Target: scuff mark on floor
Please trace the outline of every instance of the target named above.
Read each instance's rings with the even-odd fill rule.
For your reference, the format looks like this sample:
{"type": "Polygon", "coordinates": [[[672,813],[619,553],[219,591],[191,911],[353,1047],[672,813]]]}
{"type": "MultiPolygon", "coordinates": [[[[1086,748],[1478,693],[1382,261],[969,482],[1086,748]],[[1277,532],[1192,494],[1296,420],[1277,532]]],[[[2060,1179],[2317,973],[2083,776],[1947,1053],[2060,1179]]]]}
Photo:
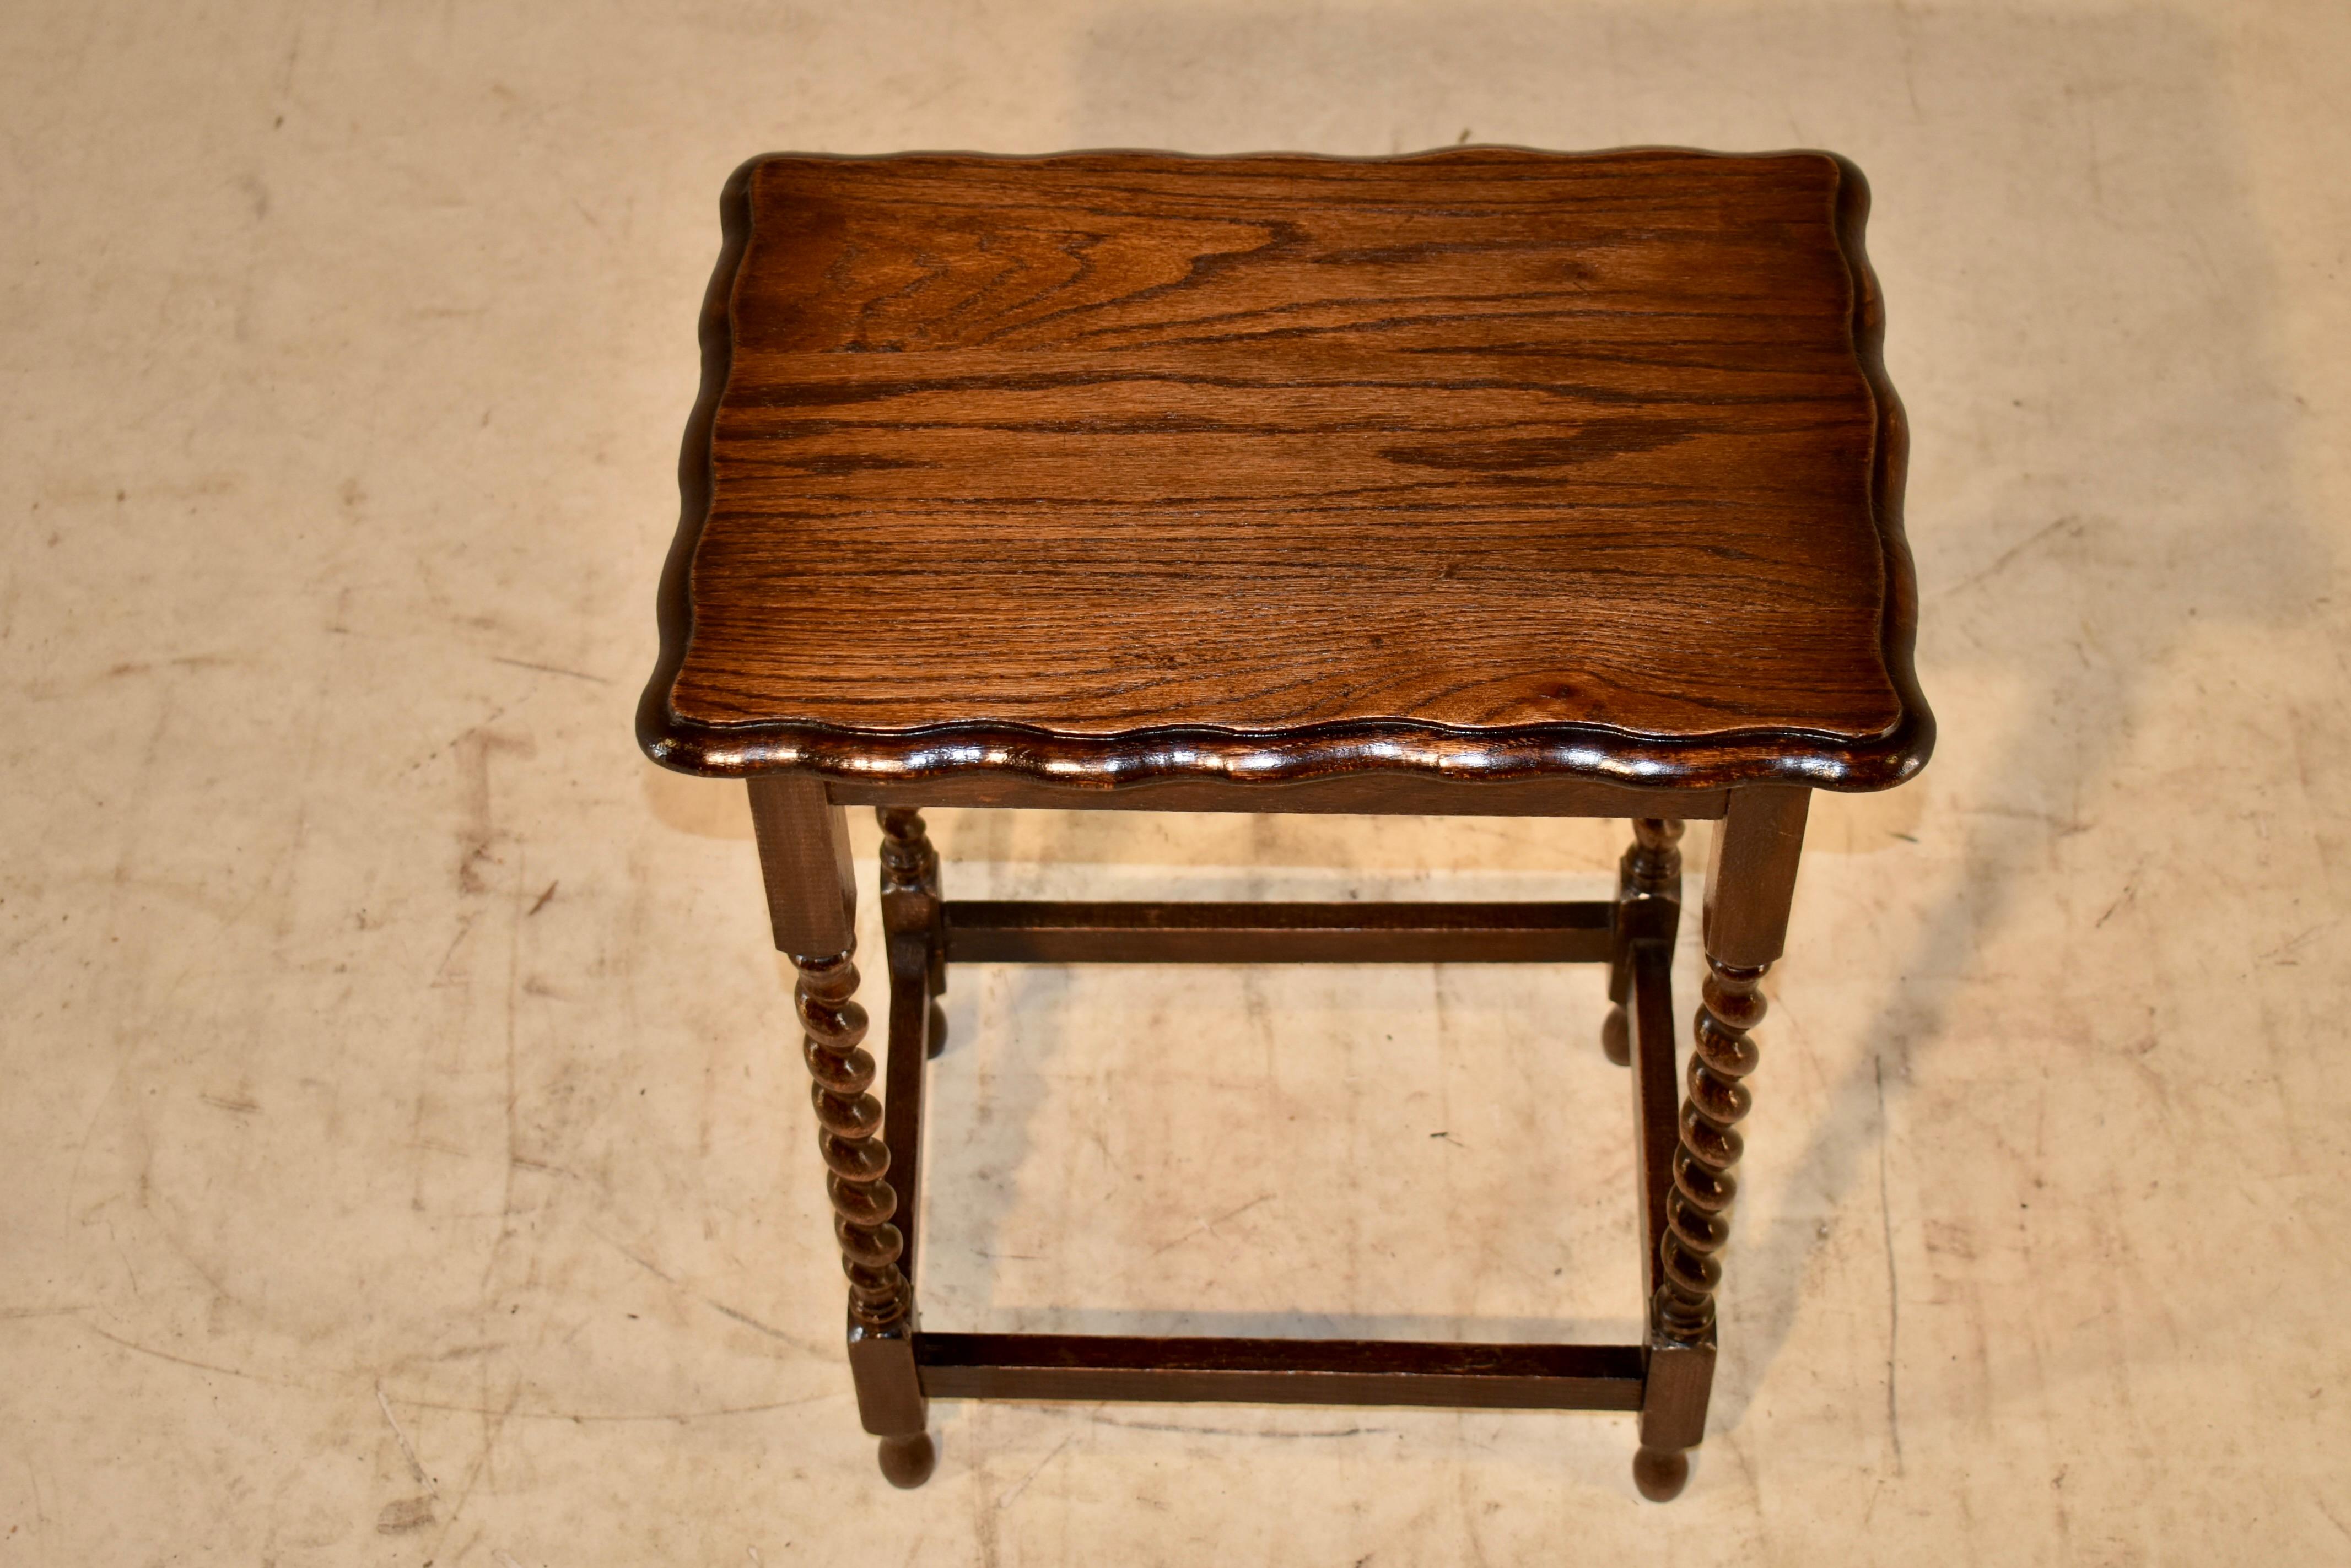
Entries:
{"type": "Polygon", "coordinates": [[[999,1510],[1008,1509],[1020,1494],[1071,1443],[1073,1435],[1066,1435],[1050,1452],[1018,1482],[995,1501],[994,1506],[999,1510]]]}
{"type": "Polygon", "coordinates": [[[1879,1129],[1878,1148],[1878,1179],[1887,1282],[1889,1319],[1886,1367],[1886,1411],[1896,1477],[1904,1474],[1904,1458],[1899,1416],[1898,1382],[1899,1290],[1891,1218],[1887,1155],[1888,1141],[1882,1056],[1873,1059],[1879,1129]]]}

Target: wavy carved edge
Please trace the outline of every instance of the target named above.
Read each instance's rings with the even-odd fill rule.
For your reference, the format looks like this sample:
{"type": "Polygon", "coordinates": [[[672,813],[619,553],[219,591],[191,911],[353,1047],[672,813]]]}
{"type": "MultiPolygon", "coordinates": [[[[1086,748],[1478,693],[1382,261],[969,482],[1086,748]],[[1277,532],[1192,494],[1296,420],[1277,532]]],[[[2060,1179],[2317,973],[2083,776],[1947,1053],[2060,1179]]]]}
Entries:
{"type": "Polygon", "coordinates": [[[1884,303],[1863,239],[1870,202],[1866,180],[1852,161],[1834,152],[1713,153],[1691,148],[1638,147],[1563,154],[1520,148],[1469,147],[1364,160],[1283,153],[1336,162],[1429,161],[1510,155],[1593,160],[1665,153],[1726,159],[1822,156],[1837,168],[1834,223],[1854,287],[1854,353],[1876,405],[1871,495],[1886,573],[1882,654],[1902,712],[1885,732],[1862,738],[1762,727],[1699,737],[1662,737],[1589,723],[1472,730],[1405,722],[1345,722],[1257,732],[1209,726],[1166,726],[1081,737],[1009,722],[881,730],[794,722],[715,724],[683,718],[670,701],[693,633],[692,567],[715,492],[714,428],[732,369],[736,287],[751,235],[749,183],[761,164],[782,156],[857,161],[952,156],[1015,162],[1122,155],[1110,151],[1034,156],[921,153],[875,155],[758,154],[735,170],[721,194],[722,245],[698,321],[703,374],[679,457],[681,514],[659,589],[660,655],[637,711],[638,741],[649,758],[674,770],[712,777],[795,771],[868,783],[915,783],[971,774],[1006,774],[1073,788],[1113,789],[1186,778],[1290,783],[1347,774],[1396,772],[1470,783],[1549,777],[1651,787],[1708,789],[1770,782],[1857,793],[1894,786],[1920,771],[1933,751],[1935,722],[1915,677],[1917,582],[1900,513],[1908,445],[1907,417],[1883,365],[1884,303]]]}

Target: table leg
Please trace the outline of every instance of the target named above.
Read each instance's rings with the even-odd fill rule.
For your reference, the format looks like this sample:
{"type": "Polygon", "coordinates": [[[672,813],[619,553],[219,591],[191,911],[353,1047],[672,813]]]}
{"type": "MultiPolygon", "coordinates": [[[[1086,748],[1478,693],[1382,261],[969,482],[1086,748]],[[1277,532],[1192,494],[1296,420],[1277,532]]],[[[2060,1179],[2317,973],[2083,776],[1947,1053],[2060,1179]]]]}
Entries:
{"type": "Polygon", "coordinates": [[[1685,824],[1672,819],[1634,819],[1635,841],[1621,859],[1616,917],[1612,932],[1609,990],[1612,1007],[1604,1023],[1603,1044],[1607,1059],[1618,1065],[1629,1065],[1631,1059],[1630,1003],[1632,978],[1631,948],[1639,921],[1635,917],[1635,906],[1646,898],[1667,898],[1678,904],[1682,867],[1679,845],[1685,824]]]}
{"type": "Polygon", "coordinates": [[[884,836],[881,854],[883,871],[882,898],[885,929],[893,940],[903,935],[919,935],[926,947],[927,989],[931,998],[927,1032],[927,1055],[935,1058],[946,1044],[946,1018],[936,999],[947,987],[939,857],[927,836],[926,826],[917,808],[876,807],[876,815],[884,836]]]}
{"type": "Polygon", "coordinates": [[[854,893],[843,811],[828,802],[820,781],[769,774],[749,780],[752,812],[776,942],[798,970],[797,1002],[837,1238],[849,1283],[849,1354],[863,1425],[880,1438],[883,1472],[896,1485],[915,1486],[929,1475],[935,1457],[912,1349],[913,1292],[899,1264],[904,1240],[894,1223],[899,1196],[886,1179],[892,1153],[881,1136],[883,1109],[870,1089],[876,1075],[875,1060],[862,1046],[869,1020],[855,1000],[854,893]]]}
{"type": "Polygon", "coordinates": [[[1702,1441],[1715,1359],[1715,1298],[1737,1182],[1731,1173],[1744,1148],[1736,1127],[1752,1104],[1744,1081],[1759,1063],[1758,1047],[1748,1036],[1766,1009],[1758,987],[1767,969],[1782,952],[1809,798],[1802,787],[1752,786],[1733,792],[1709,863],[1702,931],[1709,971],[1698,1013],[1657,1270],[1658,1286],[1650,1304],[1649,1355],[1634,1477],[1643,1495],[1660,1502],[1679,1494],[1688,1473],[1687,1451],[1702,1441]]]}

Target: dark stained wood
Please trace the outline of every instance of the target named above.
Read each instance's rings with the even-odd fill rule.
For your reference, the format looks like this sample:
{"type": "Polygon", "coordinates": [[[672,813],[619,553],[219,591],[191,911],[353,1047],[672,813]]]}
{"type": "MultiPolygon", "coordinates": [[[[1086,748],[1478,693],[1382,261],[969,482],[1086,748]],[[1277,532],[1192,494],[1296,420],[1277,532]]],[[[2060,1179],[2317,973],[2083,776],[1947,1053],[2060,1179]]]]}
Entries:
{"type": "MultiPolygon", "coordinates": [[[[1671,1171],[1672,1184],[1664,1196],[1662,1236],[1650,1230],[1656,1262],[1650,1304],[1648,1377],[1634,1470],[1637,1489],[1654,1501],[1677,1496],[1688,1475],[1687,1450],[1701,1443],[1716,1358],[1715,1299],[1737,1183],[1732,1172],[1744,1149],[1737,1127],[1752,1106],[1745,1081],[1759,1063],[1759,1051],[1749,1035],[1767,1007],[1759,988],[1770,962],[1781,955],[1790,915],[1810,796],[1802,790],[1757,786],[1734,793],[1709,859],[1702,927],[1709,972],[1703,983],[1671,1171]]],[[[1662,1108],[1645,1096],[1641,1121],[1645,1150],[1663,1137],[1656,1123],[1662,1108]]]]}
{"type": "Polygon", "coordinates": [[[891,1166],[890,1148],[881,1137],[883,1108],[870,1092],[878,1066],[862,1043],[869,1026],[865,1010],[852,999],[860,979],[849,952],[826,960],[799,959],[796,1002],[805,1038],[804,1058],[812,1078],[811,1096],[820,1126],[819,1147],[828,1170],[827,1191],[836,1215],[835,1231],[849,1282],[852,1320],[867,1327],[883,1327],[904,1318],[911,1303],[907,1280],[898,1266],[904,1239],[893,1220],[898,1210],[898,1193],[885,1177],[891,1166]]]}
{"type": "Polygon", "coordinates": [[[921,1432],[926,1424],[927,1409],[914,1356],[914,1330],[907,1320],[874,1328],[852,1318],[847,1328],[847,1347],[862,1421],[867,1431],[880,1437],[901,1437],[921,1432]]]}
{"type": "Polygon", "coordinates": [[[1703,982],[1673,1169],[1674,1189],[1667,1197],[1652,1333],[1677,1343],[1696,1345],[1711,1333],[1721,1269],[1716,1256],[1726,1241],[1737,1180],[1730,1173],[1744,1150],[1737,1127],[1752,1103],[1744,1081],[1759,1064],[1758,1046],[1748,1037],[1767,1009],[1759,987],[1769,966],[1783,950],[1810,799],[1806,791],[1759,786],[1736,793],[1717,835],[1708,867],[1702,928],[1709,973],[1703,982]]]}
{"type": "Polygon", "coordinates": [[[1603,1024],[1604,1054],[1618,1066],[1630,1064],[1630,1026],[1625,1006],[1630,998],[1632,945],[1635,935],[1656,917],[1662,917],[1668,960],[1678,915],[1682,859],[1678,846],[1685,826],[1679,819],[1635,818],[1635,841],[1619,861],[1619,917],[1613,924],[1609,995],[1613,1005],[1603,1024]]]}
{"type": "Polygon", "coordinates": [[[887,940],[887,963],[890,982],[883,1138],[888,1151],[891,1179],[899,1199],[895,1220],[902,1236],[901,1271],[911,1282],[915,1279],[919,1236],[921,1134],[925,1082],[923,1064],[935,1053],[930,1037],[935,1007],[927,973],[929,952],[919,935],[893,934],[887,940]]]}
{"type": "Polygon", "coordinates": [[[1387,160],[1113,154],[755,159],[727,186],[722,253],[703,312],[704,382],[681,456],[682,522],[663,581],[663,656],[638,714],[647,752],[686,771],[747,775],[777,945],[790,956],[850,1299],[849,1352],[862,1418],[893,1483],[917,1486],[935,1468],[926,1397],[1196,1399],[1639,1410],[1635,1485],[1656,1501],[1679,1492],[1704,1432],[1716,1355],[1715,1314],[1765,971],[1782,950],[1811,788],[1882,788],[1924,763],[1934,729],[1910,669],[1916,596],[1899,518],[1907,431],[1880,358],[1884,308],[1861,245],[1868,196],[1856,171],[1829,154],[1555,153],[1473,149],[1387,160]],[[1648,1327],[1640,1346],[1543,1346],[923,1334],[914,1304],[925,1059],[941,1045],[949,961],[1608,961],[1611,1054],[1633,1066],[1648,1327]],[[1611,903],[1537,905],[948,904],[917,806],[1631,815],[1636,830],[1611,903]],[[879,807],[891,1004],[886,1096],[862,1043],[843,805],[879,807]],[[1684,1100],[1677,1102],[1670,967],[1679,913],[1681,823],[1719,817],[1701,928],[1709,962],[1684,1100]]]}
{"type": "Polygon", "coordinates": [[[1217,1400],[1241,1402],[1614,1410],[1638,1409],[1644,1376],[1642,1350],[1636,1346],[1482,1345],[1415,1342],[954,1334],[923,1333],[914,1341],[923,1389],[931,1397],[978,1397],[1041,1400],[1217,1400]]]}
{"type": "Polygon", "coordinates": [[[864,1427],[881,1437],[876,1459],[886,1480],[901,1489],[923,1485],[935,1467],[936,1449],[926,1429],[927,1410],[913,1354],[920,1231],[925,1066],[945,1038],[935,997],[945,983],[940,934],[939,862],[918,812],[904,810],[882,814],[881,897],[890,989],[882,1137],[898,1201],[894,1220],[902,1239],[898,1267],[905,1281],[905,1308],[893,1322],[871,1329],[851,1314],[850,1358],[864,1427]]]}
{"type": "Polygon", "coordinates": [[[1697,1343],[1652,1342],[1647,1357],[1640,1435],[1644,1449],[1686,1449],[1698,1446],[1703,1438],[1717,1348],[1710,1333],[1697,1343]]]}
{"type": "Polygon", "coordinates": [[[748,780],[748,793],[764,885],[776,946],[788,956],[828,957],[853,947],[855,893],[843,808],[829,804],[821,783],[804,775],[758,775],[748,780]]]}
{"type": "Polygon", "coordinates": [[[1261,783],[1368,772],[1472,780],[1552,777],[1710,790],[1757,780],[1865,789],[1898,781],[1924,761],[1932,725],[1908,670],[1913,595],[1897,518],[1905,432],[1877,353],[1882,313],[1860,243],[1866,192],[1852,166],[1823,153],[1731,157],[1656,151],[1575,156],[1479,149],[1383,160],[1117,154],[758,159],[726,196],[726,242],[705,317],[705,384],[681,462],[685,514],[666,584],[664,657],[640,716],[647,749],[668,764],[716,774],[798,769],[877,784],[995,774],[1108,789],[1181,778],[1261,783]]]}
{"type": "MultiPolygon", "coordinates": [[[[929,1475],[935,1455],[925,1429],[926,1409],[912,1358],[911,1220],[916,1200],[923,1049],[919,1011],[912,1050],[898,1048],[898,1008],[893,1008],[888,1108],[871,1093],[877,1064],[862,1044],[870,1022],[854,997],[860,980],[853,962],[855,896],[844,815],[813,777],[758,775],[748,781],[752,814],[775,940],[797,969],[795,997],[839,1250],[849,1282],[849,1360],[865,1429],[881,1436],[879,1465],[894,1485],[915,1486],[929,1475]],[[891,1179],[893,1147],[908,1152],[891,1179]],[[903,1204],[908,1228],[893,1223],[903,1204]]],[[[893,912],[891,884],[884,883],[885,925],[893,912]]],[[[917,966],[927,962],[916,936],[917,966]]]]}
{"type": "Polygon", "coordinates": [[[1810,792],[1803,789],[1760,786],[1734,792],[1722,825],[1716,832],[1708,867],[1702,921],[1703,940],[1710,954],[1734,965],[1768,965],[1782,956],[1809,808],[1810,792]]]}
{"type": "Polygon", "coordinates": [[[1614,907],[1606,902],[1526,903],[1313,903],[952,901],[946,906],[946,951],[954,962],[1555,962],[1605,961],[1614,907]]]}
{"type": "MultiPolygon", "coordinates": [[[[883,835],[881,851],[883,921],[894,945],[902,936],[919,940],[925,956],[927,993],[935,1000],[946,987],[946,948],[942,926],[944,908],[940,894],[940,862],[918,810],[894,806],[875,812],[883,835]]],[[[935,1056],[944,1049],[946,1036],[944,1012],[934,1002],[927,1007],[927,1055],[935,1056]]],[[[893,964],[897,962],[897,949],[893,945],[893,964]]]]}
{"type": "Polygon", "coordinates": [[[1254,782],[1231,778],[1180,779],[1112,788],[1098,784],[1061,783],[1008,773],[957,775],[909,784],[833,779],[825,782],[829,798],[843,805],[884,807],[904,805],[1024,809],[1102,809],[1265,814],[1329,814],[1520,816],[1643,816],[1665,810],[1685,820],[1720,818],[1727,808],[1727,790],[1635,789],[1568,778],[1454,779],[1391,771],[1342,774],[1296,782],[1254,782]]]}
{"type": "Polygon", "coordinates": [[[935,1463],[935,1449],[926,1430],[928,1409],[914,1355],[914,1329],[911,1317],[878,1328],[861,1324],[853,1316],[849,1325],[847,1349],[862,1423],[867,1431],[881,1438],[876,1457],[883,1474],[892,1484],[904,1489],[918,1486],[927,1480],[935,1463]]]}
{"type": "Polygon", "coordinates": [[[919,1487],[929,1479],[935,1467],[936,1451],[934,1440],[925,1430],[911,1434],[884,1438],[879,1445],[879,1463],[885,1479],[901,1490],[919,1487]]]}
{"type": "Polygon", "coordinates": [[[854,893],[842,809],[826,801],[821,783],[801,776],[756,776],[748,782],[755,831],[778,947],[790,957],[799,975],[795,994],[830,1199],[836,1214],[835,1231],[850,1287],[852,1319],[868,1328],[883,1328],[905,1317],[910,1302],[907,1282],[898,1264],[904,1241],[894,1223],[899,1194],[885,1178],[891,1164],[889,1146],[881,1138],[883,1105],[871,1092],[877,1064],[862,1044],[870,1022],[854,997],[860,980],[854,962],[854,893]]]}
{"type": "Polygon", "coordinates": [[[1759,1063],[1758,1046],[1748,1036],[1767,1010],[1760,987],[1767,968],[1782,952],[1810,798],[1805,791],[1761,787],[1738,792],[1718,834],[1708,869],[1703,932],[1709,973],[1703,982],[1673,1169],[1674,1188],[1667,1197],[1652,1330],[1673,1343],[1698,1345],[1711,1332],[1721,1267],[1716,1256],[1727,1241],[1737,1181],[1730,1173],[1744,1150],[1736,1125],[1747,1116],[1752,1100],[1744,1082],[1759,1063]]]}
{"type": "Polygon", "coordinates": [[[1636,1166],[1638,1171],[1637,1210],[1643,1245],[1643,1300],[1654,1300],[1678,1138],[1679,1081],[1676,1068],[1675,1033],[1670,972],[1671,950],[1665,943],[1653,941],[1637,944],[1631,961],[1634,1014],[1632,1078],[1636,1166]]]}
{"type": "Polygon", "coordinates": [[[1637,1489],[1649,1501],[1664,1502],[1679,1494],[1689,1474],[1688,1450],[1698,1447],[1703,1438],[1717,1355],[1711,1331],[1700,1342],[1691,1343],[1651,1340],[1638,1426],[1640,1441],[1632,1468],[1637,1489]]]}
{"type": "Polygon", "coordinates": [[[1695,1343],[1711,1327],[1722,1271],[1716,1256],[1729,1238],[1729,1210],[1736,1197],[1736,1179],[1730,1173],[1743,1153],[1743,1141],[1734,1127],[1750,1109],[1751,1096],[1742,1081],[1759,1063],[1758,1049],[1747,1035],[1767,1009],[1758,989],[1765,968],[1728,966],[1709,956],[1680,1123],[1680,1146],[1673,1159],[1674,1186],[1666,1201],[1667,1230],[1661,1246],[1657,1324],[1677,1342],[1695,1343]]]}
{"type": "MultiPolygon", "coordinates": [[[[1633,826],[1636,836],[1619,869],[1625,894],[1617,923],[1637,934],[1625,947],[1625,1001],[1632,1004],[1632,1021],[1624,1024],[1632,1078],[1632,1106],[1641,1181],[1641,1293],[1650,1304],[1650,1334],[1641,1388],[1641,1448],[1634,1458],[1634,1485],[1652,1502],[1667,1502],[1689,1479],[1691,1459],[1683,1451],[1706,1439],[1708,1399],[1714,1385],[1714,1340],[1710,1330],[1694,1340],[1668,1340],[1657,1331],[1657,1279],[1664,1258],[1667,1212],[1674,1190],[1674,1158],[1681,1150],[1674,1072],[1674,947],[1667,909],[1677,915],[1681,865],[1678,823],[1650,821],[1633,826]]],[[[1625,1009],[1617,1005],[1610,1023],[1625,1019],[1625,1009]]]]}
{"type": "MultiPolygon", "coordinates": [[[[1629,999],[1635,1016],[1628,1043],[1634,1093],[1639,1223],[1644,1243],[1642,1282],[1651,1309],[1640,1421],[1641,1444],[1633,1465],[1636,1487],[1650,1501],[1665,1501],[1678,1494],[1688,1475],[1687,1449],[1702,1442],[1715,1356],[1711,1327],[1693,1339],[1671,1339],[1657,1332],[1658,1292],[1676,1157],[1680,1152],[1669,942],[1646,939],[1632,944],[1627,960],[1629,999]]],[[[1638,865],[1639,878],[1661,888],[1655,898],[1631,905],[1635,911],[1662,904],[1666,868],[1662,855],[1638,865]]],[[[1669,853],[1671,839],[1645,823],[1643,839],[1669,853]]],[[[1627,865],[1640,857],[1645,844],[1638,841],[1627,865]]]]}
{"type": "Polygon", "coordinates": [[[883,835],[880,855],[885,928],[893,931],[925,931],[936,922],[939,896],[940,861],[919,810],[905,806],[876,810],[876,817],[883,835]]]}

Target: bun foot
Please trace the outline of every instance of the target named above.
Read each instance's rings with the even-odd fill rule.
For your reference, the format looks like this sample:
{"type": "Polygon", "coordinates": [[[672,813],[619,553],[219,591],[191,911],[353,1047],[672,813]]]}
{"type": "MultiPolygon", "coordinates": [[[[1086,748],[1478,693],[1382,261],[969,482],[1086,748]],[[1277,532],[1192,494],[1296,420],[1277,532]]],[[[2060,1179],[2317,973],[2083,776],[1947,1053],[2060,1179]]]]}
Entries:
{"type": "Polygon", "coordinates": [[[931,1476],[935,1466],[936,1451],[933,1438],[926,1431],[910,1436],[883,1438],[878,1446],[879,1466],[885,1479],[893,1486],[902,1489],[912,1489],[923,1485],[931,1476]]]}
{"type": "Polygon", "coordinates": [[[1644,1446],[1637,1450],[1633,1465],[1634,1480],[1642,1496],[1654,1502],[1666,1502],[1678,1497],[1688,1478],[1689,1466],[1687,1450],[1651,1449],[1644,1446]]]}
{"type": "Polygon", "coordinates": [[[935,1001],[930,1003],[928,1014],[926,1059],[935,1059],[944,1053],[948,1039],[947,1020],[943,1005],[935,1001]]]}
{"type": "Polygon", "coordinates": [[[1630,1024],[1628,1016],[1623,1005],[1613,1006],[1603,1024],[1602,1042],[1604,1054],[1610,1062],[1620,1066],[1629,1066],[1631,1059],[1630,1024]]]}

